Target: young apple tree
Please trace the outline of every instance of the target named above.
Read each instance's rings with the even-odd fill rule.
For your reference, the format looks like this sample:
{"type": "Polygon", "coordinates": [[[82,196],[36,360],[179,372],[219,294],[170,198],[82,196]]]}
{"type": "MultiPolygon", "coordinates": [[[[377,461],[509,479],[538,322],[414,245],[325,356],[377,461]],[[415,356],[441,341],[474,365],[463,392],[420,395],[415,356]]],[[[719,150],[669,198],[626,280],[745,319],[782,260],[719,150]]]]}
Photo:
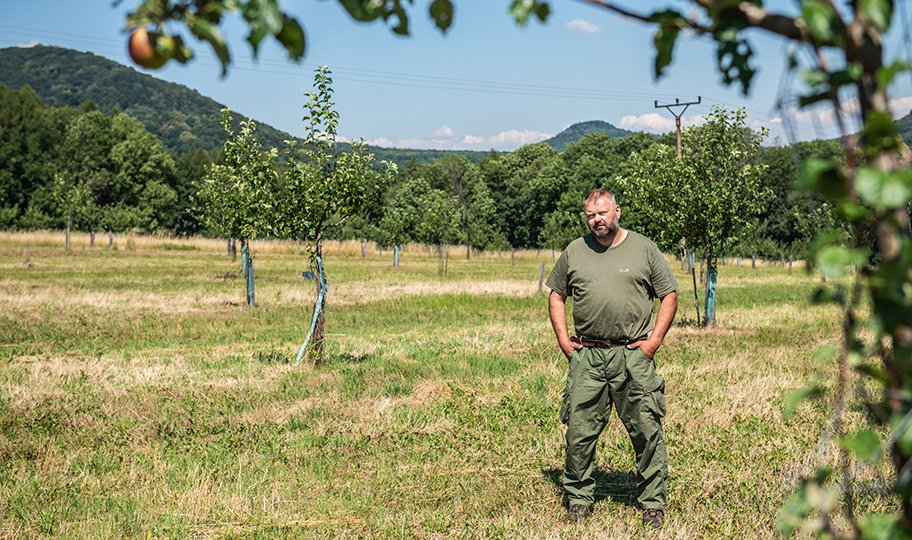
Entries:
{"type": "Polygon", "coordinates": [[[328,286],[324,271],[322,246],[326,233],[351,217],[365,211],[372,204],[378,204],[383,189],[389,182],[396,171],[395,165],[384,162],[376,163],[373,154],[367,152],[365,143],[358,141],[350,143],[344,152],[337,147],[336,139],[339,114],[333,109],[331,72],[327,66],[315,69],[314,84],[315,91],[306,94],[305,115],[306,136],[300,150],[294,142],[289,142],[286,166],[276,201],[274,231],[284,237],[306,241],[308,245],[310,274],[314,279],[316,297],[310,329],[295,362],[299,363],[309,343],[315,363],[321,363],[323,358],[324,326],[324,306],[328,286]]]}

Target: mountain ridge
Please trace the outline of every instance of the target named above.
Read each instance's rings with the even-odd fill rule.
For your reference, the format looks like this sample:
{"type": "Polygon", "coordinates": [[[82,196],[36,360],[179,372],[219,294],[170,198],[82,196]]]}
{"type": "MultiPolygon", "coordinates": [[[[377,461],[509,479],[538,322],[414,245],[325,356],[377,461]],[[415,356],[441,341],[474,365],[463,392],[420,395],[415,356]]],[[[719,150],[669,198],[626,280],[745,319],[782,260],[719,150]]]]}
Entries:
{"type": "MultiPolygon", "coordinates": [[[[184,85],[163,80],[93,53],[53,46],[37,45],[29,48],[12,47],[0,48],[0,83],[17,90],[26,85],[30,86],[47,106],[59,104],[78,107],[89,100],[105,113],[118,109],[136,118],[172,152],[184,153],[199,149],[210,151],[222,147],[224,136],[220,123],[222,104],[184,85]]],[[[492,150],[454,150],[389,148],[370,145],[377,158],[404,164],[409,161],[428,162],[447,155],[459,154],[475,163],[490,154],[492,150]]],[[[596,132],[612,135],[633,133],[601,121],[588,121],[574,124],[543,142],[560,151],[586,134],[596,132]]],[[[283,141],[295,137],[255,119],[257,126],[257,135],[264,147],[284,148],[283,141]]],[[[233,110],[237,122],[249,118],[233,110]]]]}

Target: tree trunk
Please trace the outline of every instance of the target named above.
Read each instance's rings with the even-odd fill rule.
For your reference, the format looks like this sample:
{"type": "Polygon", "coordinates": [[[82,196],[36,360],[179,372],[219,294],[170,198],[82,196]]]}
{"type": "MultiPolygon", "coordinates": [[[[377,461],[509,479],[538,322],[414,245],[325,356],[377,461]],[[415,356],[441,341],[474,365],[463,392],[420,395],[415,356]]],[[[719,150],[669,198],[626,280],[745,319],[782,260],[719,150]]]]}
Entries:
{"type": "Polygon", "coordinates": [[[688,253],[688,264],[692,278],[693,286],[693,290],[695,306],[696,316],[696,321],[698,325],[701,323],[701,319],[700,314],[698,298],[697,285],[696,273],[694,261],[694,255],[692,251],[688,253]]]}
{"type": "Polygon", "coordinates": [[[95,239],[95,233],[94,229],[91,229],[90,232],[90,248],[92,248],[94,247],[95,239]]]}
{"type": "Polygon", "coordinates": [[[242,273],[245,283],[245,302],[248,307],[254,307],[255,303],[253,266],[253,261],[249,249],[249,245],[247,241],[243,239],[241,241],[241,255],[242,273]]]}
{"type": "Polygon", "coordinates": [[[248,255],[246,262],[247,268],[246,274],[247,288],[248,293],[247,298],[247,305],[252,308],[255,307],[254,270],[253,259],[248,255]]]}
{"type": "Polygon", "coordinates": [[[714,327],[715,317],[715,297],[717,274],[717,269],[712,258],[712,248],[708,249],[706,264],[706,275],[705,314],[705,325],[708,329],[714,327]]]}
{"type": "Polygon", "coordinates": [[[325,299],[325,293],[321,296],[321,291],[325,277],[322,266],[318,261],[322,261],[322,240],[319,233],[316,240],[315,253],[315,257],[311,268],[315,277],[315,305],[317,305],[318,313],[312,339],[312,355],[314,359],[314,364],[319,365],[323,364],[324,358],[325,299]]]}
{"type": "Polygon", "coordinates": [[[248,255],[247,248],[247,244],[245,240],[241,240],[241,253],[242,273],[244,278],[247,279],[247,261],[248,255]]]}
{"type": "Polygon", "coordinates": [[[108,232],[109,240],[108,247],[112,249],[114,242],[113,230],[109,228],[108,232]]]}
{"type": "Polygon", "coordinates": [[[538,283],[538,293],[543,293],[544,273],[545,261],[541,261],[540,265],[540,269],[538,283]]]}
{"type": "Polygon", "coordinates": [[[65,237],[66,255],[71,255],[71,224],[72,218],[70,213],[67,216],[65,237]]]}

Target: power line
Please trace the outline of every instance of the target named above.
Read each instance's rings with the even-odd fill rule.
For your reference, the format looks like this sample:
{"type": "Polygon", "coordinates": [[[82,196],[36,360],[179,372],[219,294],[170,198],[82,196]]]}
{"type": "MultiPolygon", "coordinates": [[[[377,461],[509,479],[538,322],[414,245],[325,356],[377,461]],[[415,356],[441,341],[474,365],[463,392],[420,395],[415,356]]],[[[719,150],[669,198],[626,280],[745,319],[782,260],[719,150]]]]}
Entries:
{"type": "MultiPolygon", "coordinates": [[[[653,97],[662,97],[670,94],[649,93],[614,90],[610,91],[471,79],[466,79],[341,66],[333,66],[334,78],[342,81],[387,86],[467,92],[486,94],[514,95],[560,99],[603,101],[654,101],[653,97]]],[[[98,50],[103,50],[113,54],[124,54],[124,44],[120,41],[84,35],[0,24],[0,33],[19,35],[28,38],[48,38],[67,43],[88,43],[98,50]]],[[[267,73],[279,75],[310,78],[310,74],[297,69],[289,69],[289,64],[282,62],[236,58],[232,69],[246,72],[267,73]]],[[[214,55],[203,54],[196,61],[197,65],[220,68],[214,55]]],[[[730,103],[708,97],[707,101],[733,107],[730,103]]],[[[770,118],[770,115],[747,109],[755,115],[770,118]]],[[[17,42],[0,38],[0,42],[13,43],[17,42]]],[[[316,66],[313,64],[303,64],[302,66],[316,66]]],[[[802,129],[807,133],[811,129],[802,129]]]]}

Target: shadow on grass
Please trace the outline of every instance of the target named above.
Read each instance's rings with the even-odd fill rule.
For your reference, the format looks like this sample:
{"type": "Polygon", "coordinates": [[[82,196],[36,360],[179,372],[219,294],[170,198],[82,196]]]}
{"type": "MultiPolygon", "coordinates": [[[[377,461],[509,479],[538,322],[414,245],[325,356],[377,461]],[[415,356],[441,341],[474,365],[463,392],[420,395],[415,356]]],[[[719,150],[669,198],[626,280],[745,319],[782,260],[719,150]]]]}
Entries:
{"type": "MultiPolygon", "coordinates": [[[[635,506],[637,478],[635,472],[607,471],[596,469],[593,475],[596,481],[595,498],[596,503],[605,499],[609,499],[614,502],[630,506],[635,506]]],[[[544,469],[541,474],[556,487],[561,495],[563,506],[567,506],[566,498],[563,493],[561,481],[562,469],[544,469]]]]}
{"type": "Polygon", "coordinates": [[[324,361],[324,365],[345,364],[358,364],[367,362],[375,358],[374,354],[371,353],[363,354],[341,353],[343,354],[328,354],[324,361]]]}
{"type": "Polygon", "coordinates": [[[695,318],[688,318],[687,316],[683,316],[678,318],[674,321],[674,327],[683,327],[700,328],[704,327],[703,323],[695,318]]]}

